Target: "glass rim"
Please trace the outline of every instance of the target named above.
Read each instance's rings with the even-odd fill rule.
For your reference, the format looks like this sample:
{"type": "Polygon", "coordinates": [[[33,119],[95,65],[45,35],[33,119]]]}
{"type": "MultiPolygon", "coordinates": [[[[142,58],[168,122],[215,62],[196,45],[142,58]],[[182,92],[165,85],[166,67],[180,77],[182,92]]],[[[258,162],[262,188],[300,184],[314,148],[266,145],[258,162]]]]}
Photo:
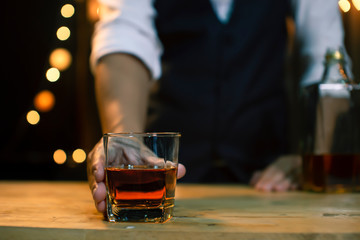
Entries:
{"type": "Polygon", "coordinates": [[[105,137],[181,137],[181,133],[179,132],[122,132],[117,133],[115,132],[113,133],[106,133],[102,135],[105,137]]]}

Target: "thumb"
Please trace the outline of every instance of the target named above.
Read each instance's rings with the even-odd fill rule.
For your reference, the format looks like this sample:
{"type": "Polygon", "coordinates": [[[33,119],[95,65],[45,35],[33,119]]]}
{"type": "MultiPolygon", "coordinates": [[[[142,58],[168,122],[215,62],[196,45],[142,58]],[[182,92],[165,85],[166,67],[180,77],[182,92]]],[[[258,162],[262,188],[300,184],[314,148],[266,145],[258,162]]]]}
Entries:
{"type": "Polygon", "coordinates": [[[177,178],[179,179],[183,177],[186,173],[186,169],[184,165],[179,163],[178,166],[177,178]]]}

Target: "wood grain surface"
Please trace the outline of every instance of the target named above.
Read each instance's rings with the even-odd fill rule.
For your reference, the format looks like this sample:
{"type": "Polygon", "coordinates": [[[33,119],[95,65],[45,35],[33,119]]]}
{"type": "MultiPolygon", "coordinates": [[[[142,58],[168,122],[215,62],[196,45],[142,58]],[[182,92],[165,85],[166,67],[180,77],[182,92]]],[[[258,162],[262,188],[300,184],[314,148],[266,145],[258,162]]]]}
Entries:
{"type": "Polygon", "coordinates": [[[83,182],[18,182],[0,181],[0,239],[89,239],[103,239],[107,238],[122,239],[258,239],[327,239],[360,239],[360,194],[317,194],[300,192],[278,193],[262,193],[241,185],[202,185],[178,184],[176,194],[175,218],[165,224],[143,223],[109,223],[104,220],[102,215],[96,212],[87,184],[83,182]]]}

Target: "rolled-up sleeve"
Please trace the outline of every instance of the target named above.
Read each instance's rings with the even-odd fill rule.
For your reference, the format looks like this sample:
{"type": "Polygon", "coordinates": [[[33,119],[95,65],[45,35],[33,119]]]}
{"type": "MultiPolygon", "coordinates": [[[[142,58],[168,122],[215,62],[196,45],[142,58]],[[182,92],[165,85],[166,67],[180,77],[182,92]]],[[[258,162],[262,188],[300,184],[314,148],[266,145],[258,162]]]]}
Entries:
{"type": "Polygon", "coordinates": [[[114,53],[128,53],[140,59],[150,71],[153,78],[158,79],[161,74],[161,67],[160,60],[162,52],[162,47],[155,28],[155,23],[156,12],[153,6],[153,0],[99,0],[99,21],[95,24],[92,42],[92,49],[90,59],[91,68],[94,69],[100,58],[106,55],[114,53]]]}
{"type": "MultiPolygon", "coordinates": [[[[302,66],[301,86],[303,86],[320,81],[324,70],[324,57],[328,48],[336,49],[340,47],[345,49],[344,44],[344,33],[341,14],[339,9],[337,0],[293,0],[292,4],[294,12],[294,18],[296,26],[296,43],[299,48],[300,61],[302,66]]],[[[348,65],[352,64],[346,53],[346,58],[348,58],[348,65]]]]}

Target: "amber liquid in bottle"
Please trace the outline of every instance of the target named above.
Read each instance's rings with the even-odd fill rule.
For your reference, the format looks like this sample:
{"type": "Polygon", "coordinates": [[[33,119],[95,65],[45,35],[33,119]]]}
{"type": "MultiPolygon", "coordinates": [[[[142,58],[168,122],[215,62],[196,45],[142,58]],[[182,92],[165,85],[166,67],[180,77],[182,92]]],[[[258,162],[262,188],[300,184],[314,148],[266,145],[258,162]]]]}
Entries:
{"type": "Polygon", "coordinates": [[[360,192],[360,154],[326,154],[322,155],[303,155],[303,186],[304,190],[319,192],[330,192],[334,193],[351,192],[360,192]]]}

